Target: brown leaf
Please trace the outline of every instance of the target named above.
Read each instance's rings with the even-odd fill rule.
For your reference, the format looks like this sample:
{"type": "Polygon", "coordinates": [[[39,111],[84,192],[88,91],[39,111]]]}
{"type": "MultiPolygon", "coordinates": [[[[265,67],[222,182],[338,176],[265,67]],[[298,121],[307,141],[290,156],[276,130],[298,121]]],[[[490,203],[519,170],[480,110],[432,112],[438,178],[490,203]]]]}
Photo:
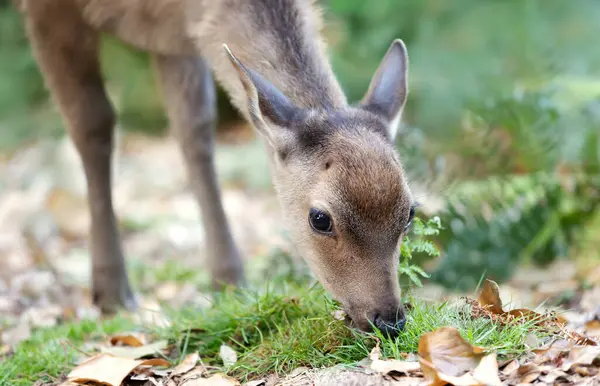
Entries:
{"type": "Polygon", "coordinates": [[[509,375],[520,367],[518,360],[512,360],[502,369],[501,373],[504,375],[509,375]]]}
{"type": "Polygon", "coordinates": [[[110,338],[111,345],[116,346],[123,346],[140,347],[144,345],[146,341],[145,337],[141,334],[129,334],[127,335],[115,335],[110,338]]]}
{"type": "Polygon", "coordinates": [[[419,342],[418,352],[421,357],[432,364],[438,371],[444,374],[456,377],[463,375],[467,371],[475,369],[480,362],[484,355],[482,348],[473,346],[461,337],[457,329],[453,327],[442,327],[434,331],[422,335],[419,342]]]}
{"type": "Polygon", "coordinates": [[[167,361],[159,359],[143,360],[136,360],[128,358],[117,357],[107,353],[102,353],[86,360],[73,369],[67,376],[68,380],[75,383],[83,384],[88,382],[92,382],[104,384],[112,386],[119,386],[128,375],[138,366],[142,365],[165,366],[170,365],[167,361]]]}
{"type": "Polygon", "coordinates": [[[584,377],[587,377],[594,376],[599,373],[597,367],[587,366],[578,365],[574,365],[571,370],[580,375],[584,377]]]}
{"type": "Polygon", "coordinates": [[[567,371],[574,365],[589,365],[597,363],[600,361],[600,346],[578,346],[573,348],[569,351],[569,355],[562,367],[562,371],[567,371]]]}
{"type": "Polygon", "coordinates": [[[233,378],[222,374],[216,374],[208,378],[199,377],[187,379],[180,383],[178,386],[240,386],[239,382],[233,378]]]}
{"type": "Polygon", "coordinates": [[[124,357],[133,359],[137,359],[145,356],[163,352],[163,351],[167,346],[167,340],[162,340],[153,343],[136,347],[122,346],[100,347],[101,352],[109,353],[119,357],[124,357]]]}
{"type": "Polygon", "coordinates": [[[491,386],[502,385],[498,375],[498,366],[495,353],[491,353],[491,354],[484,356],[481,360],[479,364],[475,369],[473,373],[473,378],[482,384],[491,386]]]}
{"type": "Polygon", "coordinates": [[[428,384],[431,386],[443,386],[449,383],[456,386],[468,386],[479,385],[479,383],[473,378],[471,374],[467,373],[460,377],[453,376],[444,374],[438,371],[432,363],[422,358],[419,358],[420,365],[423,373],[426,379],[432,383],[428,384]]]}
{"type": "Polygon", "coordinates": [[[505,313],[502,307],[502,302],[499,293],[499,288],[498,284],[491,280],[486,279],[478,295],[478,300],[481,306],[485,308],[494,314],[501,315],[505,313]]]}
{"type": "Polygon", "coordinates": [[[509,375],[508,379],[514,381],[518,383],[531,383],[537,379],[542,373],[540,369],[536,364],[532,363],[527,363],[529,364],[522,365],[511,374],[509,375]]]}
{"type": "Polygon", "coordinates": [[[262,379],[258,380],[254,380],[243,384],[243,386],[266,386],[266,384],[267,384],[265,379],[262,379]]]}
{"type": "Polygon", "coordinates": [[[545,375],[541,375],[538,379],[542,382],[546,383],[547,384],[554,384],[554,383],[558,378],[567,376],[567,374],[559,369],[555,368],[550,370],[549,370],[547,374],[545,375]]]}
{"type": "Polygon", "coordinates": [[[189,354],[172,370],[171,376],[176,376],[184,374],[188,372],[193,369],[200,358],[198,352],[193,353],[189,354]]]}
{"type": "Polygon", "coordinates": [[[575,342],[564,339],[560,339],[554,341],[549,345],[545,347],[537,349],[531,350],[540,358],[536,358],[536,362],[541,363],[547,360],[553,360],[557,358],[562,354],[568,352],[574,345],[575,347],[575,342]]]}
{"type": "Polygon", "coordinates": [[[594,337],[599,337],[600,339],[600,320],[598,319],[593,319],[588,321],[587,321],[584,326],[586,335],[594,337]]]}
{"type": "Polygon", "coordinates": [[[406,375],[417,372],[421,369],[419,362],[413,362],[397,360],[393,359],[388,360],[384,360],[376,359],[371,364],[371,369],[379,373],[386,374],[390,374],[397,373],[406,375]]]}

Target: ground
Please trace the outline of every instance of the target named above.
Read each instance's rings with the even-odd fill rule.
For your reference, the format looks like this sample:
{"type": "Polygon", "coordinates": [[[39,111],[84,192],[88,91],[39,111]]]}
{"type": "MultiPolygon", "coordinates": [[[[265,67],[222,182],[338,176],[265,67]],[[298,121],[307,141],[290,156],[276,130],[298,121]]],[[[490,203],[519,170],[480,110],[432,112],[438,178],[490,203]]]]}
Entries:
{"type": "MultiPolygon", "coordinates": [[[[119,136],[115,161],[114,196],[131,278],[142,305],[133,320],[94,322],[88,326],[79,324],[80,320],[98,320],[98,312],[90,303],[89,256],[85,245],[89,220],[85,200],[85,184],[79,159],[68,139],[46,140],[5,155],[0,165],[0,331],[0,361],[18,357],[18,343],[29,338],[33,343],[47,344],[47,337],[36,333],[42,328],[57,328],[54,333],[69,336],[79,352],[92,332],[101,332],[105,335],[124,333],[141,325],[161,325],[154,316],[161,315],[165,306],[175,310],[185,307],[199,309],[208,307],[214,299],[202,291],[209,279],[203,268],[203,235],[196,204],[187,187],[183,163],[175,142],[169,138],[151,138],[128,134],[119,136]],[[60,331],[65,322],[68,328],[60,331]]],[[[306,272],[302,262],[288,257],[290,246],[282,227],[279,206],[273,195],[266,158],[261,143],[251,135],[237,133],[233,142],[224,137],[219,142],[217,160],[226,210],[236,239],[243,251],[250,281],[259,281],[266,276],[296,277],[306,272]]],[[[283,361],[278,355],[289,349],[289,362],[301,364],[311,358],[311,364],[332,365],[336,360],[309,356],[320,354],[310,346],[349,342],[345,332],[330,341],[321,341],[314,323],[325,331],[342,331],[345,327],[331,315],[337,307],[322,301],[322,297],[292,284],[280,295],[264,298],[258,304],[264,306],[255,323],[271,323],[271,335],[283,323],[291,332],[281,332],[261,349],[254,347],[242,356],[241,363],[249,363],[250,353],[283,361]],[[293,319],[306,312],[308,302],[314,320],[293,319]],[[296,348],[277,346],[297,338],[296,348]],[[273,321],[279,311],[287,317],[273,321]],[[294,303],[293,297],[300,298],[301,307],[294,303]]],[[[585,332],[595,334],[589,322],[600,303],[600,269],[564,260],[546,269],[522,268],[510,282],[500,287],[500,297],[513,308],[525,307],[545,311],[543,302],[551,298],[554,304],[563,297],[570,311],[564,314],[572,328],[585,332]],[[588,287],[581,291],[582,276],[588,287]]],[[[523,350],[526,333],[522,327],[511,327],[486,342],[484,332],[492,324],[464,319],[457,309],[445,310],[446,316],[440,316],[426,306],[472,294],[452,294],[432,284],[412,292],[417,304],[411,318],[421,324],[431,323],[429,330],[456,323],[471,343],[484,342],[507,354],[523,350]],[[514,346],[497,344],[511,341],[514,346]]],[[[279,373],[281,384],[345,384],[368,385],[401,384],[396,380],[369,368],[316,370],[301,366],[291,374],[287,365],[272,367],[264,363],[252,363],[256,368],[267,369],[263,375],[267,381],[279,373]]],[[[225,325],[257,315],[256,309],[240,304],[231,318],[213,317],[225,325]]],[[[367,357],[372,347],[352,344],[348,350],[334,353],[347,356],[337,362],[367,357]]],[[[414,351],[425,329],[408,329],[414,337],[401,343],[414,351]]],[[[160,335],[179,341],[182,333],[163,326],[160,335]]],[[[191,330],[181,312],[170,325],[191,330]]],[[[384,356],[403,357],[382,339],[384,356]]],[[[82,358],[73,359],[62,367],[65,376],[82,358]]],[[[200,343],[217,332],[216,327],[208,333],[195,332],[200,343]]],[[[254,339],[245,335],[247,330],[235,323],[247,343],[254,339]]],[[[419,379],[404,379],[403,384],[425,384],[419,379]]],[[[62,382],[64,377],[53,377],[55,383],[62,382]]]]}

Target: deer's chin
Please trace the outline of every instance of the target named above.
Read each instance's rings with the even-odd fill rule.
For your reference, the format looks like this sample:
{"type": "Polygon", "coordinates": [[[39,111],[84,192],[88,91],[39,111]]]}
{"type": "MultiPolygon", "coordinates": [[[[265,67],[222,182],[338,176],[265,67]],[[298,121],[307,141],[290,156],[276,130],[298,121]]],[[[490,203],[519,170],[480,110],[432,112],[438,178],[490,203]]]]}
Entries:
{"type": "Polygon", "coordinates": [[[358,331],[365,332],[369,332],[372,330],[368,327],[364,328],[366,326],[362,326],[351,317],[348,312],[344,309],[344,318],[343,320],[345,325],[350,328],[360,330],[358,331]]]}

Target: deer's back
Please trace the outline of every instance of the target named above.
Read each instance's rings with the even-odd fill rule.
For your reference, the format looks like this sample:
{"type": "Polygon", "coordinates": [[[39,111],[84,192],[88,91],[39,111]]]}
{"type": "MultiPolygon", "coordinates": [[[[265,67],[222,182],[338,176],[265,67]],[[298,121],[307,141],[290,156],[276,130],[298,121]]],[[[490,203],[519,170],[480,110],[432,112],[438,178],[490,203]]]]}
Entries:
{"type": "Polygon", "coordinates": [[[93,29],[113,35],[125,42],[134,46],[139,49],[160,54],[182,54],[193,53],[193,47],[186,31],[184,5],[187,0],[12,0],[16,7],[21,10],[25,17],[34,18],[43,18],[48,7],[68,7],[75,8],[77,12],[65,12],[59,15],[65,16],[54,17],[53,23],[62,24],[72,22],[71,18],[76,15],[93,29]]]}

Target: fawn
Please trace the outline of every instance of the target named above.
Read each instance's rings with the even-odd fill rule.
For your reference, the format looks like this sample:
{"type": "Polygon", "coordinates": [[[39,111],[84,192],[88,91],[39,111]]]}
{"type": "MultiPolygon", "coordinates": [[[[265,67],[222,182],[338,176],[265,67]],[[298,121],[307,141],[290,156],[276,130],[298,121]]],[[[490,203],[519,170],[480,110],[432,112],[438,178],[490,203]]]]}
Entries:
{"type": "Polygon", "coordinates": [[[394,39],[373,77],[365,95],[359,103],[350,105],[332,70],[321,35],[322,15],[314,0],[13,0],[23,15],[31,45],[47,85],[82,160],[86,176],[91,224],[90,235],[93,301],[105,313],[120,307],[136,308],[126,271],[111,198],[111,159],[115,113],[104,88],[99,61],[99,34],[108,32],[136,48],[152,53],[170,123],[184,156],[190,183],[200,207],[208,248],[207,264],[214,284],[244,284],[242,260],[232,236],[222,204],[214,166],[215,88],[213,74],[242,114],[262,136],[270,159],[274,187],[294,244],[324,288],[342,304],[355,326],[368,331],[372,326],[396,336],[406,324],[397,273],[400,243],[414,216],[413,200],[393,142],[407,95],[408,54],[403,41],[394,39]]]}

